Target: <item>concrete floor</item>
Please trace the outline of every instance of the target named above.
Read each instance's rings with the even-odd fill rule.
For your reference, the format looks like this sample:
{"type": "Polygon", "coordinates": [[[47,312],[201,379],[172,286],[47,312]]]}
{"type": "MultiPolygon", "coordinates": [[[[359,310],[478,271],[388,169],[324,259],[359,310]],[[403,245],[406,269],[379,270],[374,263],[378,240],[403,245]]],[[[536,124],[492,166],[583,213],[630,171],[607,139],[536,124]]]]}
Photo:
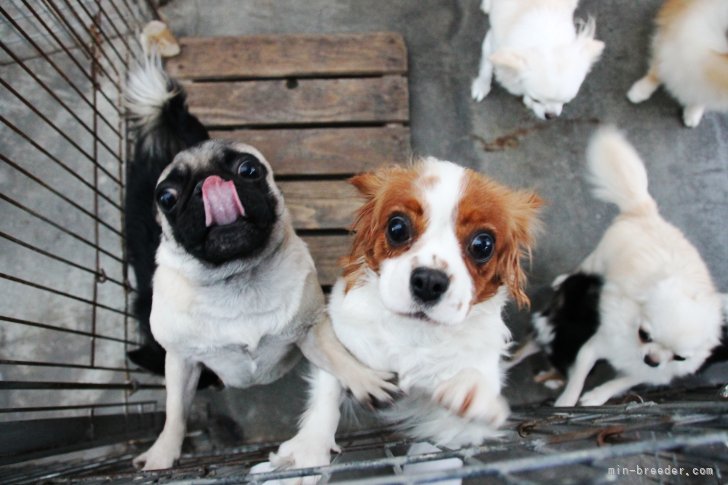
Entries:
{"type": "MultiPolygon", "coordinates": [[[[530,276],[530,294],[534,294],[557,275],[575,267],[590,252],[615,214],[615,209],[593,200],[583,179],[584,151],[589,137],[598,123],[612,123],[622,128],[646,160],[651,190],[666,218],[683,230],[707,261],[719,289],[728,292],[728,230],[725,223],[728,208],[728,115],[709,113],[696,130],[682,127],[679,105],[662,91],[642,105],[632,106],[624,96],[633,81],[643,75],[653,18],[661,0],[581,1],[578,16],[595,15],[597,22],[597,38],[607,42],[604,55],[583,84],[579,95],[556,121],[540,122],[517,99],[496,86],[483,103],[474,103],[469,96],[470,82],[476,73],[488,18],[479,10],[480,0],[372,0],[364,2],[353,0],[251,0],[244,2],[233,0],[173,0],[161,10],[178,36],[211,36],[267,33],[395,31],[403,34],[409,51],[412,146],[414,153],[441,157],[481,171],[512,186],[535,188],[547,202],[543,215],[546,228],[535,251],[530,276]],[[482,140],[490,142],[516,133],[516,145],[496,152],[484,151],[482,140]]],[[[226,391],[212,399],[214,409],[231,414],[244,424],[246,435],[272,435],[292,424],[303,400],[300,378],[294,375],[269,388],[244,391],[226,391]],[[273,429],[258,411],[276,402],[273,429]]],[[[531,363],[518,367],[509,380],[508,395],[512,402],[537,402],[553,394],[530,383],[531,363]]],[[[508,317],[516,335],[522,335],[528,314],[509,310],[508,317]]]]}

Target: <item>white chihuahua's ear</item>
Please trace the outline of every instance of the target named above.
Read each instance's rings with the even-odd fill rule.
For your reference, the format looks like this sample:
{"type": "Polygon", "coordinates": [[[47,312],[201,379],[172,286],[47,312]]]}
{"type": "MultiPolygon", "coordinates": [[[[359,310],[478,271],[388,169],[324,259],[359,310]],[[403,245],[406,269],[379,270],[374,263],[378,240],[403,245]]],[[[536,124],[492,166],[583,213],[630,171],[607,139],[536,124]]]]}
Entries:
{"type": "Polygon", "coordinates": [[[605,47],[605,42],[593,39],[589,39],[585,38],[583,41],[583,45],[586,52],[587,56],[591,63],[596,62],[601,55],[605,47]]]}
{"type": "Polygon", "coordinates": [[[492,54],[489,58],[494,65],[500,68],[509,70],[516,74],[524,70],[527,63],[525,57],[514,51],[505,49],[507,50],[500,50],[492,54]]]}

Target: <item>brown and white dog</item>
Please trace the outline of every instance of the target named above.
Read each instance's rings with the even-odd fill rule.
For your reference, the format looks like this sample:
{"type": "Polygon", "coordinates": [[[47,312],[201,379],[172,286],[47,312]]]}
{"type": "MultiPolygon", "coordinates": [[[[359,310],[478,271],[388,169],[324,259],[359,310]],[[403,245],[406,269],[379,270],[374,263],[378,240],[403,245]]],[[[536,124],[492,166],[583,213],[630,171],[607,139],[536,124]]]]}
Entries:
{"type": "MultiPolygon", "coordinates": [[[[511,295],[521,305],[528,304],[521,258],[530,252],[541,199],[532,192],[511,190],[473,171],[445,161],[427,158],[408,168],[388,168],[354,177],[351,182],[366,199],[353,226],[355,233],[351,254],[344,260],[344,273],[334,286],[329,307],[335,334],[354,356],[373,369],[397,373],[405,396],[381,414],[387,421],[400,424],[410,436],[449,446],[476,444],[493,435],[510,413],[502,394],[502,360],[511,335],[502,318],[502,308],[511,295]]],[[[309,403],[297,435],[283,444],[270,460],[277,467],[309,467],[329,464],[331,449],[337,449],[334,437],[339,420],[342,389],[337,379],[324,370],[316,369],[312,378],[309,403]]]]}
{"type": "Polygon", "coordinates": [[[639,103],[649,99],[661,83],[683,106],[683,122],[688,127],[696,127],[700,122],[705,110],[728,111],[728,2],[724,0],[667,0],[656,15],[656,32],[653,39],[649,69],[645,76],[633,84],[627,95],[630,102],[639,103]]]}

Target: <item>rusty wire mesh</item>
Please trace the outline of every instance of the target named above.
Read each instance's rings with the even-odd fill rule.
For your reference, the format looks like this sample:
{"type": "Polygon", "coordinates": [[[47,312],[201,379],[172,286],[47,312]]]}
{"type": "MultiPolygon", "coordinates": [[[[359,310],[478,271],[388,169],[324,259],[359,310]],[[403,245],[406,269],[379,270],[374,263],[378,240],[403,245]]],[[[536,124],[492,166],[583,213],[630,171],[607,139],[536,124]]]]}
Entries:
{"type": "Polygon", "coordinates": [[[170,483],[184,481],[199,483],[262,483],[269,480],[316,475],[322,475],[322,482],[370,483],[426,483],[458,478],[480,483],[600,483],[623,479],[639,483],[725,483],[728,472],[728,401],[720,396],[721,388],[695,390],[672,390],[667,393],[653,393],[624,404],[591,408],[558,409],[542,406],[516,408],[506,427],[505,436],[477,447],[451,450],[441,448],[426,454],[408,456],[409,440],[386,429],[361,432],[339,437],[337,441],[343,450],[328,467],[249,475],[250,467],[266,459],[269,452],[276,450],[278,443],[259,443],[233,448],[184,454],[178,466],[168,471],[140,474],[130,467],[133,454],[128,452],[107,455],[94,460],[68,460],[35,467],[31,470],[6,469],[0,476],[3,483],[49,482],[98,483],[170,483]],[[461,459],[462,466],[450,463],[445,469],[425,471],[407,469],[413,464],[453,458],[461,459]]]}
{"type": "Polygon", "coordinates": [[[136,32],[153,14],[147,4],[126,0],[13,0],[0,3],[1,134],[0,155],[1,212],[0,335],[0,464],[40,455],[138,434],[143,423],[144,433],[159,419],[155,412],[161,383],[128,366],[124,351],[136,345],[136,325],[128,313],[133,284],[129,283],[124,251],[123,196],[128,140],[122,98],[126,73],[140,52],[136,32]]]}

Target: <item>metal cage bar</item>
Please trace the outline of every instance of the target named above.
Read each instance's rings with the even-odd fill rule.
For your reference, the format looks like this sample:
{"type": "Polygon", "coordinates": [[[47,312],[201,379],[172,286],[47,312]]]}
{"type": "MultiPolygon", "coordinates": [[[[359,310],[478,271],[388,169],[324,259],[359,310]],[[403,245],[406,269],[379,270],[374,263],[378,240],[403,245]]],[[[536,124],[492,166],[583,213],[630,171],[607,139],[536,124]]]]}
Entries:
{"type": "Polygon", "coordinates": [[[141,474],[131,468],[130,461],[133,455],[126,451],[94,461],[64,462],[34,469],[30,477],[0,474],[0,478],[9,483],[20,483],[27,478],[49,480],[63,477],[63,482],[96,483],[107,482],[163,483],[190,480],[203,484],[261,483],[269,481],[319,475],[321,483],[402,484],[427,483],[457,479],[492,479],[500,483],[562,483],[569,480],[579,483],[603,483],[630,476],[659,482],[667,471],[675,481],[687,481],[696,474],[708,479],[700,483],[723,483],[728,473],[728,401],[717,399],[719,389],[681,390],[671,393],[670,401],[656,403],[650,399],[665,400],[659,392],[646,394],[640,403],[584,408],[521,407],[514,409],[503,436],[479,446],[453,450],[435,446],[436,451],[408,456],[409,440],[386,428],[348,434],[336,438],[343,452],[334,456],[330,466],[250,474],[251,466],[267,459],[268,453],[277,449],[278,442],[257,443],[235,448],[184,454],[175,469],[141,474]],[[413,465],[436,462],[458,459],[463,465],[451,464],[434,470],[417,470],[413,465]]]}
{"type": "Polygon", "coordinates": [[[136,343],[135,319],[130,318],[129,299],[135,288],[128,278],[124,240],[123,199],[126,160],[130,144],[123,103],[126,72],[142,53],[137,36],[145,22],[157,16],[150,3],[122,3],[117,0],[12,0],[0,6],[1,29],[0,56],[2,103],[0,157],[1,180],[7,183],[0,197],[3,215],[0,225],[0,247],[2,251],[0,329],[5,343],[0,352],[0,432],[3,436],[0,465],[96,445],[152,436],[162,423],[156,404],[163,388],[159,380],[129,366],[125,355],[136,343]],[[27,342],[34,342],[33,352],[26,352],[27,342]]]}

